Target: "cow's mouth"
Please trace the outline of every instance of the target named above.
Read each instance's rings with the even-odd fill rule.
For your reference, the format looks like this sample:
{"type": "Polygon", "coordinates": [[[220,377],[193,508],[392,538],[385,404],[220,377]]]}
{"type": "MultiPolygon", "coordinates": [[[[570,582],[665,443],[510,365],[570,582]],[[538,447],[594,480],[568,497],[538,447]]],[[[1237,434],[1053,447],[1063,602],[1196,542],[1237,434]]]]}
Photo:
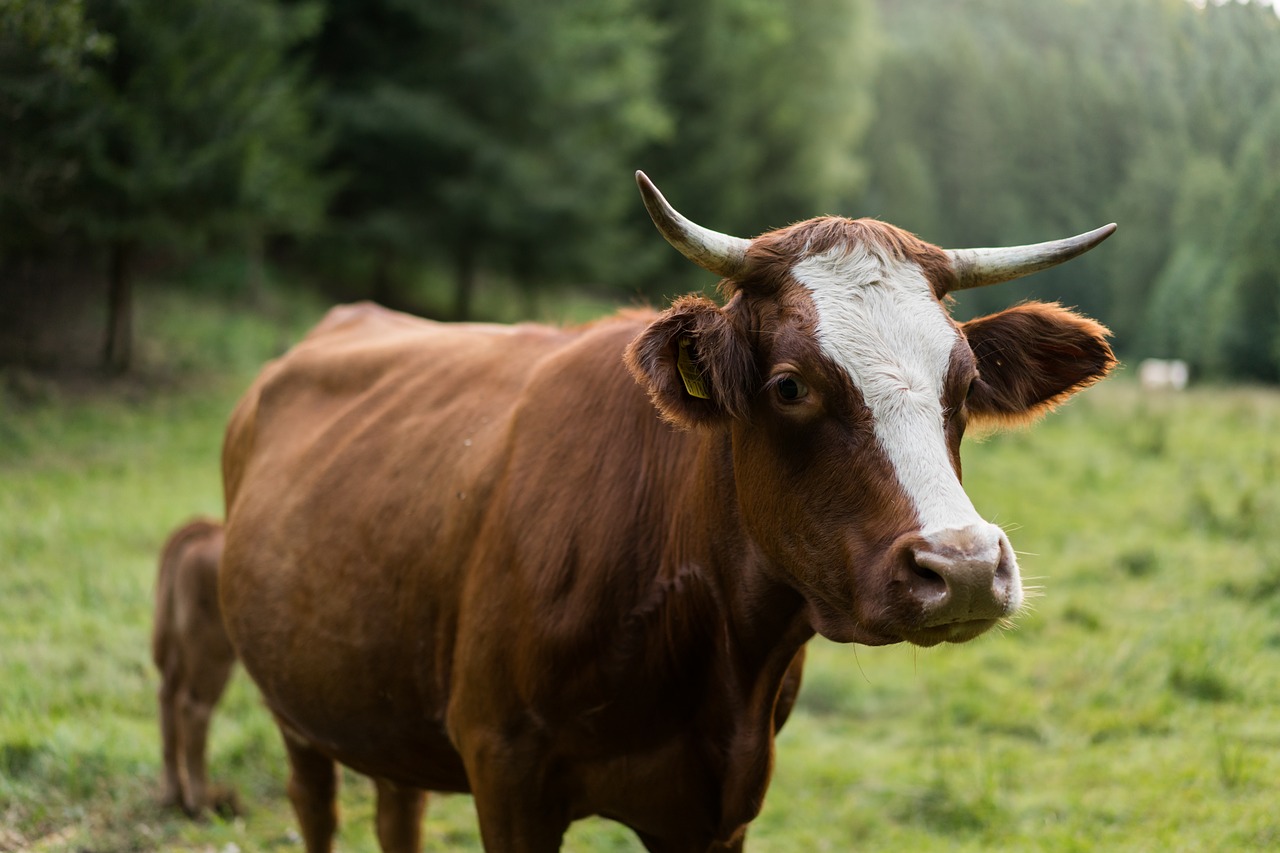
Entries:
{"type": "Polygon", "coordinates": [[[1007,616],[1003,611],[998,614],[992,612],[982,618],[961,618],[930,624],[920,624],[929,621],[918,616],[902,618],[883,613],[873,613],[861,618],[854,612],[830,604],[815,596],[808,600],[808,612],[810,624],[817,633],[837,643],[854,643],[871,646],[888,645],[904,642],[923,647],[930,647],[946,642],[959,644],[972,640],[1005,621],[1007,616]]]}
{"type": "Polygon", "coordinates": [[[904,633],[904,639],[912,644],[925,647],[935,646],[943,642],[964,643],[976,638],[998,624],[1000,619],[973,619],[926,627],[916,628],[904,633]]]}

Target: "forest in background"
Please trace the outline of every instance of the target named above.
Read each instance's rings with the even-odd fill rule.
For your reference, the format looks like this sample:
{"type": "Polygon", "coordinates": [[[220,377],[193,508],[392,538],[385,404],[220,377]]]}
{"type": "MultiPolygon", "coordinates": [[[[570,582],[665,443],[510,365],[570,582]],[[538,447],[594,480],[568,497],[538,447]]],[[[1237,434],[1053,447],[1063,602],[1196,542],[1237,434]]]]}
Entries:
{"type": "Polygon", "coordinates": [[[135,281],[162,275],[167,287],[210,287],[188,272],[211,258],[238,258],[238,273],[216,284],[251,301],[276,278],[307,282],[334,298],[362,298],[453,317],[473,316],[477,292],[499,280],[528,295],[574,286],[628,301],[664,298],[712,283],[655,237],[630,176],[642,167],[683,212],[711,228],[747,236],[822,212],[883,218],[948,247],[1003,245],[1061,237],[1116,220],[1121,231],[1098,252],[1028,281],[963,294],[958,313],[983,313],[1034,295],[1076,305],[1110,325],[1124,357],[1185,357],[1201,377],[1280,382],[1280,17],[1260,1],[1191,4],[1182,0],[799,0],[785,4],[759,0],[434,0],[0,0],[0,360],[40,369],[66,356],[58,341],[86,313],[96,318],[97,358],[113,372],[130,367],[135,281]],[[444,309],[424,309],[427,290],[449,293],[444,309]]]}

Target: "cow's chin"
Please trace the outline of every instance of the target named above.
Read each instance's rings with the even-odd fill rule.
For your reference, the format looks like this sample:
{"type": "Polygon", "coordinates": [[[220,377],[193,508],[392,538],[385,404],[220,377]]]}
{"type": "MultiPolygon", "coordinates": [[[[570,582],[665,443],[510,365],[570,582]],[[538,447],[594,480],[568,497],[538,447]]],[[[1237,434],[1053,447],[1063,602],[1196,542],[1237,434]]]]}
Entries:
{"type": "Polygon", "coordinates": [[[923,647],[931,647],[946,642],[957,644],[968,642],[985,633],[1000,622],[995,619],[978,619],[932,626],[874,626],[861,622],[850,613],[842,612],[824,603],[810,601],[808,608],[809,621],[814,630],[828,640],[839,643],[854,643],[871,646],[889,645],[904,642],[923,647]]]}
{"type": "Polygon", "coordinates": [[[901,642],[906,638],[898,634],[864,624],[857,619],[853,614],[839,610],[823,602],[810,600],[807,609],[809,623],[817,633],[829,640],[839,643],[855,643],[871,646],[889,645],[901,642]]]}

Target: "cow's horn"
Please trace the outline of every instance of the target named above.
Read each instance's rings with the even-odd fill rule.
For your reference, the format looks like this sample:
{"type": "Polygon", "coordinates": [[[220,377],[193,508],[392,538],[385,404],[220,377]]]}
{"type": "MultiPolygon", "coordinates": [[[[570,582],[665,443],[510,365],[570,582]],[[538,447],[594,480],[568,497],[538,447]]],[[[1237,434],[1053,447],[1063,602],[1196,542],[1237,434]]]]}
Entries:
{"type": "Polygon", "coordinates": [[[746,253],[751,241],[707,229],[689,220],[674,209],[642,171],[636,171],[636,178],[645,206],[658,229],[669,243],[695,264],[724,278],[734,278],[746,269],[746,253]]]}
{"type": "Polygon", "coordinates": [[[1112,223],[1086,233],[1065,239],[1015,247],[947,250],[956,278],[952,291],[980,287],[1011,280],[1058,265],[1088,251],[1108,237],[1116,230],[1116,224],[1112,223]]]}

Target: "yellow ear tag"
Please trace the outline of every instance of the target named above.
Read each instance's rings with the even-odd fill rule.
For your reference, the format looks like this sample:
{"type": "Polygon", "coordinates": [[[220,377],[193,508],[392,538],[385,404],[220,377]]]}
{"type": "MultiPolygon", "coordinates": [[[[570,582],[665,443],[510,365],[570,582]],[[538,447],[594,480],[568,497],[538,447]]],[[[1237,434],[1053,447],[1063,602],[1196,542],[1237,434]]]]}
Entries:
{"type": "Polygon", "coordinates": [[[710,399],[710,395],[706,384],[699,372],[690,353],[693,341],[686,337],[679,340],[677,366],[686,390],[691,396],[703,399],[710,399]]]}

